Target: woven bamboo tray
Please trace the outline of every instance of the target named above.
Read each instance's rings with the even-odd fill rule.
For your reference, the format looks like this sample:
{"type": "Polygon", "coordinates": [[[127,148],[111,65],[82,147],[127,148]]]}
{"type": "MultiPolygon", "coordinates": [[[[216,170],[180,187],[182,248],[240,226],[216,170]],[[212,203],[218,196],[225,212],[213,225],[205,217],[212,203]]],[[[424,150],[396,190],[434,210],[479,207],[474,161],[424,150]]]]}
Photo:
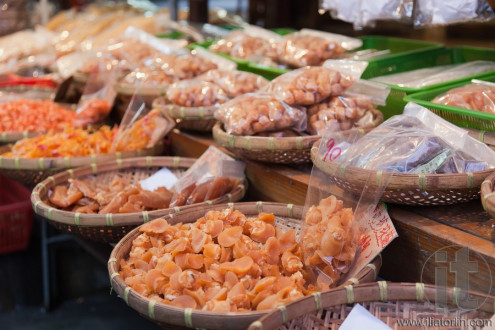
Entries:
{"type": "Polygon", "coordinates": [[[131,158],[123,160],[106,162],[97,166],[87,166],[63,172],[48,178],[35,187],[31,196],[31,201],[36,214],[44,218],[58,229],[67,232],[92,240],[109,243],[116,243],[130,231],[137,226],[156,218],[160,217],[199,205],[206,205],[237,201],[243,198],[245,191],[245,185],[240,185],[230,193],[211,201],[207,201],[198,204],[152,211],[145,211],[138,213],[112,214],[105,215],[93,214],[81,214],[65,211],[52,207],[46,203],[48,192],[52,187],[66,182],[71,178],[79,178],[89,175],[97,175],[100,182],[110,182],[116,173],[120,173],[125,177],[129,178],[132,183],[136,183],[150,176],[163,167],[168,167],[176,176],[180,177],[197,160],[192,158],[170,157],[149,157],[131,158]]]}
{"type": "MultiPolygon", "coordinates": [[[[139,228],[136,228],[127,235],[116,245],[111,254],[108,264],[108,269],[111,280],[112,287],[127,304],[143,316],[166,328],[175,329],[179,327],[217,329],[244,329],[267,312],[245,312],[217,313],[198,310],[182,309],[149,300],[126,285],[119,274],[119,260],[128,256],[134,239],[139,235],[139,228]]],[[[261,212],[274,213],[283,226],[299,229],[303,212],[303,207],[289,204],[262,202],[249,202],[247,203],[233,203],[203,207],[195,207],[176,214],[170,214],[166,219],[172,223],[184,222],[183,223],[193,222],[204,215],[208,210],[221,210],[231,206],[248,216],[254,216],[261,212]]],[[[368,282],[374,280],[381,266],[381,256],[378,256],[355,277],[341,285],[349,285],[361,282],[368,282]]]]}
{"type": "MultiPolygon", "coordinates": [[[[484,302],[478,310],[471,311],[459,309],[457,302],[463,293],[459,288],[446,288],[448,308],[437,308],[435,304],[436,286],[420,283],[392,283],[381,281],[376,283],[367,283],[355,286],[347,286],[300,299],[274,311],[251,324],[248,330],[277,329],[338,329],[352,309],[355,304],[359,303],[374,315],[393,329],[402,328],[398,322],[405,320],[422,320],[426,322],[441,319],[454,325],[464,320],[465,324],[469,324],[467,320],[476,319],[489,320],[494,313],[494,297],[475,292],[468,292],[471,298],[484,302]]],[[[468,329],[468,327],[450,326],[440,328],[443,329],[468,329]]],[[[409,326],[407,329],[422,329],[431,328],[426,326],[409,326]]],[[[469,329],[481,329],[481,327],[469,327],[469,329]]],[[[435,327],[431,329],[441,329],[435,327]]]]}
{"type": "MultiPolygon", "coordinates": [[[[163,152],[163,145],[161,142],[150,148],[139,150],[113,153],[109,154],[95,155],[83,157],[44,158],[26,159],[28,158],[13,158],[0,156],[0,174],[1,174],[20,182],[27,186],[32,187],[48,177],[65,170],[77,167],[89,165],[96,168],[100,164],[107,161],[115,161],[119,162],[123,159],[136,157],[158,155],[163,152]]],[[[11,150],[11,144],[4,146],[0,146],[0,155],[11,150]]]]}
{"type": "Polygon", "coordinates": [[[424,174],[392,173],[389,178],[390,172],[377,171],[342,165],[337,162],[323,162],[321,158],[316,158],[319,144],[315,144],[312,149],[311,154],[314,165],[324,172],[330,175],[335,184],[346,190],[356,194],[361,194],[366,182],[370,189],[382,190],[385,179],[389,177],[387,186],[383,191],[381,201],[394,204],[431,206],[436,205],[448,205],[466,202],[478,198],[480,194],[480,186],[485,179],[493,170],[452,174],[424,174]]]}
{"type": "Polygon", "coordinates": [[[219,107],[183,107],[167,103],[165,98],[161,97],[154,100],[153,107],[161,110],[165,114],[169,116],[177,122],[176,128],[187,130],[205,132],[210,132],[217,121],[214,117],[214,112],[219,107]]]}
{"type": "MultiPolygon", "coordinates": [[[[292,137],[271,137],[249,136],[240,136],[229,134],[224,130],[221,123],[217,123],[213,128],[213,136],[216,142],[232,152],[238,157],[264,162],[282,164],[302,164],[311,162],[311,148],[322,137],[317,135],[292,137]]],[[[357,128],[340,132],[344,134],[357,130],[363,135],[372,129],[371,126],[366,128],[357,128]]],[[[380,113],[373,124],[373,128],[383,122],[383,115],[378,111],[376,113],[380,113]]]]}

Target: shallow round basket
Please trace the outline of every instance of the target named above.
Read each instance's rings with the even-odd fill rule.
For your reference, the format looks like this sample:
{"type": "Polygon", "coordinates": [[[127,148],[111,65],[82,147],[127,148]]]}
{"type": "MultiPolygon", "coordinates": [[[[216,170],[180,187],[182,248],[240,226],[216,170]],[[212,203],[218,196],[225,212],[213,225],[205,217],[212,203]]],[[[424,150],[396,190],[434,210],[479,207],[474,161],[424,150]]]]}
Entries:
{"type": "Polygon", "coordinates": [[[214,112],[218,107],[214,106],[210,107],[183,107],[172,104],[168,104],[164,97],[159,97],[153,101],[153,108],[160,109],[165,114],[169,116],[177,122],[176,128],[183,130],[186,130],[204,132],[210,132],[217,121],[214,117],[214,112]]]}
{"type": "Polygon", "coordinates": [[[374,189],[381,191],[388,178],[388,184],[379,200],[389,203],[408,205],[419,205],[426,206],[458,204],[479,198],[480,194],[480,187],[485,178],[494,170],[449,174],[426,174],[394,173],[364,169],[357,167],[341,165],[337,162],[323,162],[317,155],[319,144],[314,145],[311,154],[314,165],[324,172],[330,175],[335,184],[348,191],[360,195],[366,183],[369,189],[374,189]]]}
{"type": "Polygon", "coordinates": [[[118,122],[122,121],[126,111],[133,97],[138,90],[139,94],[138,95],[142,98],[145,103],[146,107],[151,108],[154,100],[158,97],[162,96],[166,91],[165,87],[142,87],[137,90],[135,86],[132,86],[118,83],[114,86],[117,93],[114,104],[114,119],[118,122]]]}
{"type": "MultiPolygon", "coordinates": [[[[112,252],[108,264],[108,269],[111,280],[112,287],[125,302],[143,316],[148,318],[165,328],[176,329],[180,327],[215,329],[245,329],[254,321],[258,319],[269,311],[217,313],[198,310],[181,309],[153,301],[141,295],[125,284],[119,273],[120,269],[119,262],[122,258],[127,258],[131,249],[133,240],[140,234],[138,227],[125,236],[115,247],[112,252]]],[[[204,215],[208,210],[222,210],[231,206],[248,216],[254,216],[262,212],[273,213],[277,218],[277,224],[299,230],[303,211],[303,207],[290,204],[263,202],[249,202],[247,203],[233,203],[203,207],[194,207],[176,214],[171,214],[165,218],[171,223],[188,223],[193,222],[204,215]]],[[[381,266],[381,256],[378,256],[355,277],[341,285],[347,285],[374,280],[381,266]]]]}
{"type": "Polygon", "coordinates": [[[484,210],[488,212],[492,218],[495,218],[495,194],[494,190],[495,176],[495,172],[491,173],[482,183],[481,188],[481,200],[484,210]]]}
{"type": "MultiPolygon", "coordinates": [[[[99,164],[109,161],[115,161],[119,162],[123,159],[137,157],[158,155],[163,152],[163,145],[161,142],[150,148],[132,151],[120,152],[109,154],[95,155],[83,157],[38,158],[32,158],[4,157],[0,156],[0,174],[4,175],[10,178],[20,182],[27,186],[32,187],[48,177],[65,170],[88,165],[97,168],[99,164]]],[[[11,150],[11,144],[4,146],[0,146],[0,155],[11,150]]]]}
{"type": "Polygon", "coordinates": [[[48,178],[36,186],[32,192],[31,199],[35,213],[44,218],[58,229],[91,240],[109,243],[116,243],[130,231],[137,226],[153,219],[199,205],[206,205],[237,201],[243,198],[245,191],[245,185],[239,185],[230,193],[210,201],[191,205],[152,211],[145,211],[137,213],[102,214],[81,214],[62,210],[52,207],[48,202],[48,192],[56,185],[65,183],[70,179],[84,177],[88,175],[97,175],[100,182],[110,182],[115,174],[119,173],[129,179],[131,183],[136,183],[152,175],[163,167],[169,168],[176,176],[180,177],[197,160],[192,158],[170,157],[149,157],[133,158],[117,161],[112,161],[94,166],[87,166],[63,172],[48,178]]]}
{"type": "Polygon", "coordinates": [[[220,122],[217,122],[213,128],[213,136],[216,142],[232,152],[238,157],[258,161],[281,164],[301,164],[311,162],[310,153],[312,145],[322,137],[318,136],[279,137],[242,136],[237,136],[226,133],[220,122]]]}
{"type": "MultiPolygon", "coordinates": [[[[375,283],[368,283],[334,289],[323,293],[303,298],[289,304],[284,308],[275,310],[252,323],[248,330],[275,329],[338,329],[356,304],[360,304],[372,314],[393,329],[403,328],[401,323],[409,321],[418,321],[418,326],[408,326],[407,329],[424,329],[428,327],[428,322],[441,321],[448,325],[440,329],[461,329],[459,324],[467,324],[462,329],[467,329],[468,320],[478,319],[487,323],[494,313],[494,297],[482,293],[462,291],[458,288],[442,288],[437,290],[445,290],[447,307],[442,302],[435,305],[437,289],[434,285],[419,283],[393,283],[380,281],[375,283]],[[474,310],[468,310],[458,307],[460,299],[465,294],[469,294],[470,299],[477,299],[480,304],[479,308],[474,310]]],[[[469,329],[481,329],[483,325],[479,326],[469,327],[469,329]]]]}

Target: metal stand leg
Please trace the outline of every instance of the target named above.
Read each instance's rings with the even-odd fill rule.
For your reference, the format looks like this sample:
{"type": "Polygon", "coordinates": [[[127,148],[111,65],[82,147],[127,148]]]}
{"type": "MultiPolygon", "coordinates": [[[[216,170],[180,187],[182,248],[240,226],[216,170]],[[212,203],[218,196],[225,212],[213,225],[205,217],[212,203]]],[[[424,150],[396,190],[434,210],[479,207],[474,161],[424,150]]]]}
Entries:
{"type": "Polygon", "coordinates": [[[41,245],[42,259],[42,263],[43,299],[44,307],[47,312],[50,308],[51,302],[50,277],[50,269],[49,264],[47,234],[48,236],[47,229],[48,224],[45,220],[41,220],[41,245]]]}

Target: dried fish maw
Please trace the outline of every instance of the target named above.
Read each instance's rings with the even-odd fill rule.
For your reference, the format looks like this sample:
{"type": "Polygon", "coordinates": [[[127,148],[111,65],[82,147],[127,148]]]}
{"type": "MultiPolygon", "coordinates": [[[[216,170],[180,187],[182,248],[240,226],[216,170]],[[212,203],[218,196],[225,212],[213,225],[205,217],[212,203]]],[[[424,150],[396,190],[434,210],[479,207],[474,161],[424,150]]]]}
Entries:
{"type": "Polygon", "coordinates": [[[237,283],[230,289],[227,295],[227,300],[236,305],[237,308],[249,308],[250,306],[250,301],[248,297],[247,298],[247,293],[242,283],[237,283]]]}
{"type": "Polygon", "coordinates": [[[162,274],[170,278],[174,273],[181,272],[182,270],[175,262],[171,261],[166,261],[161,268],[161,270],[162,274]]]}
{"type": "Polygon", "coordinates": [[[196,184],[192,184],[181,191],[179,192],[175,192],[172,196],[169,207],[173,208],[173,207],[186,205],[187,200],[196,187],[196,184]]]}
{"type": "Polygon", "coordinates": [[[303,268],[303,264],[301,260],[296,256],[289,251],[287,251],[282,254],[281,262],[283,267],[286,272],[291,273],[297,272],[303,268]]]}
{"type": "Polygon", "coordinates": [[[266,289],[256,294],[252,300],[251,301],[253,308],[257,309],[257,305],[258,306],[260,302],[264,301],[267,297],[272,295],[272,291],[268,289],[266,289]]]}
{"type": "Polygon", "coordinates": [[[250,235],[253,240],[264,244],[268,239],[269,238],[275,236],[275,230],[274,226],[266,222],[257,220],[252,222],[250,230],[250,235]]]}
{"type": "Polygon", "coordinates": [[[70,180],[71,184],[76,188],[83,193],[84,196],[93,199],[95,199],[96,195],[96,191],[95,187],[87,183],[86,180],[72,179],[74,180],[70,180]]]}
{"type": "Polygon", "coordinates": [[[90,204],[89,204],[82,206],[78,206],[76,205],[72,210],[72,212],[76,213],[89,214],[96,214],[99,209],[99,205],[97,203],[93,202],[90,204]]]}
{"type": "Polygon", "coordinates": [[[204,231],[208,234],[213,238],[217,237],[223,230],[224,226],[222,220],[206,220],[204,227],[204,231]]]}
{"type": "Polygon", "coordinates": [[[220,245],[212,243],[211,243],[204,245],[203,251],[203,255],[206,257],[208,257],[217,260],[220,258],[221,253],[221,249],[220,245]]]}
{"type": "Polygon", "coordinates": [[[146,284],[149,291],[159,291],[159,290],[162,286],[166,284],[166,279],[160,271],[156,269],[152,269],[147,272],[147,273],[145,277],[145,284],[146,284]]]}
{"type": "Polygon", "coordinates": [[[205,303],[204,310],[208,311],[212,311],[222,313],[230,312],[231,308],[230,303],[224,300],[221,301],[217,300],[211,300],[205,303]]]}
{"type": "Polygon", "coordinates": [[[236,182],[236,180],[229,178],[225,178],[219,177],[221,178],[216,178],[209,186],[209,188],[205,196],[204,195],[204,200],[213,200],[226,194],[232,191],[236,182]]]}
{"type": "Polygon", "coordinates": [[[138,194],[130,196],[128,200],[131,203],[141,204],[144,208],[153,210],[162,209],[168,208],[172,197],[172,193],[165,188],[161,187],[153,191],[141,190],[138,194]]]}
{"type": "Polygon", "coordinates": [[[271,292],[272,290],[273,285],[277,279],[277,277],[275,276],[267,276],[257,282],[252,291],[257,294],[258,293],[262,291],[267,290],[271,292]]]}
{"type": "Polygon", "coordinates": [[[208,237],[209,236],[202,231],[197,229],[192,229],[191,236],[191,247],[194,253],[200,253],[203,249],[208,237]]]}
{"type": "Polygon", "coordinates": [[[230,289],[239,282],[239,280],[237,276],[234,272],[230,271],[227,271],[224,276],[224,287],[230,289]]]}
{"type": "Polygon", "coordinates": [[[171,305],[180,308],[190,308],[194,309],[197,308],[197,303],[195,299],[189,295],[181,295],[173,299],[170,303],[171,305]]]}
{"type": "Polygon", "coordinates": [[[279,240],[281,253],[282,253],[286,251],[291,251],[298,245],[296,239],[296,231],[292,229],[286,231],[286,232],[279,236],[279,240]]]}
{"type": "Polygon", "coordinates": [[[169,223],[163,218],[158,218],[141,226],[140,229],[141,232],[145,232],[149,234],[161,234],[165,232],[169,227],[171,227],[169,223]]]}
{"type": "Polygon", "coordinates": [[[127,189],[119,193],[111,200],[109,204],[102,208],[99,213],[102,214],[114,213],[118,213],[119,209],[126,203],[130,195],[136,194],[140,191],[137,188],[133,187],[128,189],[127,189]]]}
{"type": "Polygon", "coordinates": [[[248,256],[244,256],[244,257],[235,260],[231,262],[225,262],[221,264],[220,265],[220,270],[225,272],[230,271],[232,271],[237,274],[246,274],[250,269],[254,262],[253,259],[248,256]]]}
{"type": "Polygon", "coordinates": [[[144,211],[145,208],[144,208],[142,204],[127,202],[117,211],[120,213],[135,213],[144,211]]]}
{"type": "Polygon", "coordinates": [[[213,180],[209,180],[196,186],[196,187],[191,193],[189,197],[187,198],[186,205],[189,205],[199,203],[205,201],[205,197],[209,190],[213,182],[213,180]]]}
{"type": "Polygon", "coordinates": [[[189,245],[189,241],[186,237],[181,237],[176,239],[171,241],[171,242],[164,246],[164,252],[170,252],[174,256],[179,253],[187,250],[189,245]]]}
{"type": "Polygon", "coordinates": [[[261,264],[262,275],[266,277],[269,276],[279,276],[280,274],[279,266],[277,265],[263,264],[262,266],[261,264]]]}
{"type": "Polygon", "coordinates": [[[273,213],[268,213],[260,212],[258,216],[258,220],[260,220],[271,224],[274,225],[275,219],[275,217],[273,213]]]}
{"type": "Polygon", "coordinates": [[[241,238],[243,230],[243,228],[239,226],[235,226],[233,227],[227,228],[222,231],[218,236],[218,243],[223,247],[231,247],[241,238]]]}
{"type": "Polygon", "coordinates": [[[49,201],[56,206],[63,208],[65,208],[75,203],[84,196],[79,190],[72,186],[68,188],[64,185],[60,185],[54,187],[49,195],[49,201]]]}
{"type": "Polygon", "coordinates": [[[206,302],[205,294],[202,288],[198,288],[200,289],[194,290],[184,289],[184,293],[192,297],[196,302],[198,306],[198,308],[202,308],[206,302]]]}

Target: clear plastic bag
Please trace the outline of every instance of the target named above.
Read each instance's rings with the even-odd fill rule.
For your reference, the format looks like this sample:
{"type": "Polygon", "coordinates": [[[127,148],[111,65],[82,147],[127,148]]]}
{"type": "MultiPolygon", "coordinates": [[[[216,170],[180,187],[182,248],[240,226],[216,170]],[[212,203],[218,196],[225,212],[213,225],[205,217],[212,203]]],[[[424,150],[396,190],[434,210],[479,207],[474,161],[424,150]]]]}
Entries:
{"type": "Polygon", "coordinates": [[[229,99],[221,87],[215,84],[197,79],[191,79],[179,81],[171,85],[167,91],[166,95],[168,100],[174,104],[187,107],[214,106],[224,103],[229,99]]]}
{"type": "Polygon", "coordinates": [[[495,84],[491,86],[480,84],[469,84],[461,87],[452,89],[434,98],[432,102],[445,105],[480,111],[490,113],[495,113],[495,84]]]}
{"type": "Polygon", "coordinates": [[[242,71],[234,71],[222,69],[216,69],[214,70],[210,70],[197,78],[201,80],[215,83],[221,87],[226,93],[228,97],[233,98],[243,94],[255,92],[263,88],[268,84],[268,80],[261,76],[253,73],[242,71]]]}
{"type": "Polygon", "coordinates": [[[216,148],[211,146],[175,184],[172,188],[174,192],[170,205],[172,207],[195,204],[220,197],[230,192],[245,180],[244,170],[246,165],[240,161],[236,161],[216,148]]]}
{"type": "Polygon", "coordinates": [[[124,76],[120,82],[120,86],[135,86],[139,83],[141,87],[141,91],[147,88],[159,88],[163,91],[168,86],[172,84],[178,80],[175,76],[170,75],[163,71],[150,68],[142,67],[143,68],[136,69],[124,76]]]}
{"type": "Polygon", "coordinates": [[[392,117],[363,137],[342,149],[339,159],[353,166],[362,168],[389,172],[438,174],[450,173],[475,172],[495,167],[495,152],[485,144],[469,136],[468,132],[448,122],[434,114],[430,111],[413,103],[408,103],[403,114],[392,117]]]}
{"type": "Polygon", "coordinates": [[[372,78],[371,80],[401,87],[415,88],[419,88],[436,84],[476,74],[495,70],[495,61],[473,61],[460,64],[456,64],[415,70],[372,78]]]}
{"type": "Polygon", "coordinates": [[[146,103],[139,91],[139,86],[136,86],[136,91],[131,100],[120,124],[115,138],[112,144],[112,151],[133,150],[138,150],[152,147],[160,141],[175,125],[175,121],[168,117],[157,109],[151,109],[147,108],[146,103]]]}
{"type": "Polygon", "coordinates": [[[344,131],[355,127],[362,128],[369,128],[373,127],[375,121],[379,115],[379,111],[375,109],[371,101],[371,98],[365,95],[361,95],[356,97],[348,96],[336,96],[319,104],[308,107],[308,126],[307,131],[314,135],[322,135],[324,131],[344,131]]]}
{"type": "Polygon", "coordinates": [[[343,168],[349,164],[340,156],[344,150],[362,135],[355,131],[345,134],[337,133],[328,130],[324,132],[316,154],[308,188],[300,237],[304,263],[308,271],[308,276],[317,288],[323,291],[342,284],[348,279],[353,277],[370,262],[395,238],[397,234],[384,206],[378,203],[392,175],[384,172],[379,185],[371,175],[363,177],[362,190],[358,193],[340,187],[336,178],[327,171],[322,170],[330,164],[343,168]]]}
{"type": "Polygon", "coordinates": [[[209,49],[215,52],[227,54],[233,57],[243,59],[250,60],[256,62],[264,61],[267,58],[274,61],[278,59],[277,47],[276,44],[260,37],[254,37],[241,30],[230,33],[227,37],[216,42],[209,47],[209,49]]]}
{"type": "Polygon", "coordinates": [[[184,53],[158,56],[153,59],[153,64],[165,73],[178,79],[190,79],[200,75],[210,70],[218,68],[218,66],[213,62],[200,56],[193,55],[189,52],[182,52],[184,53]]]}
{"type": "Polygon", "coordinates": [[[415,5],[414,12],[414,25],[417,26],[424,27],[436,25],[442,25],[465,22],[483,22],[495,18],[494,10],[486,0],[418,0],[415,5]]]}
{"type": "Polygon", "coordinates": [[[271,131],[278,131],[291,128],[301,131],[305,130],[306,126],[306,112],[304,108],[299,108],[290,106],[279,100],[271,94],[261,93],[249,93],[238,97],[222,105],[215,113],[215,117],[223,123],[227,133],[237,135],[252,135],[256,133],[271,131]]]}
{"type": "Polygon", "coordinates": [[[82,126],[100,121],[107,117],[112,108],[117,94],[114,88],[117,75],[117,72],[113,71],[108,73],[103,72],[92,74],[89,77],[82,95],[78,103],[76,111],[76,118],[74,124],[77,126],[82,126]]]}
{"type": "Polygon", "coordinates": [[[337,96],[342,94],[346,89],[352,85],[353,81],[351,77],[344,75],[337,71],[323,67],[308,67],[295,70],[282,75],[271,81],[263,90],[267,92],[272,93],[279,99],[289,105],[310,105],[318,103],[331,96],[337,96]]]}

